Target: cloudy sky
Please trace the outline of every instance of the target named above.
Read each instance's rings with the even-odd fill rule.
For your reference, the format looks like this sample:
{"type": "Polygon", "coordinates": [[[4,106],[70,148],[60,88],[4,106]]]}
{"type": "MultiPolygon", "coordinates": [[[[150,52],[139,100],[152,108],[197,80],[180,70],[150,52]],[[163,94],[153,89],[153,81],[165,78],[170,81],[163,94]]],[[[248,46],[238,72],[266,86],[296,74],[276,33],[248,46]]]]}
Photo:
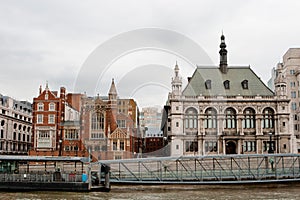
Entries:
{"type": "MultiPolygon", "coordinates": [[[[218,64],[220,36],[223,29],[225,35],[228,52],[228,61],[230,65],[250,65],[260,78],[266,83],[270,76],[271,69],[282,60],[283,55],[290,47],[300,47],[300,28],[299,24],[300,14],[300,1],[293,0],[262,0],[244,1],[232,0],[222,1],[212,0],[208,1],[168,0],[131,1],[69,0],[26,0],[22,1],[14,0],[0,0],[0,93],[17,99],[30,101],[37,95],[40,84],[44,86],[47,80],[52,90],[58,90],[60,86],[65,86],[69,92],[84,92],[85,83],[80,81],[80,90],[76,85],[82,70],[92,57],[107,58],[117,49],[124,47],[123,43],[110,43],[110,48],[106,47],[105,51],[95,53],[100,46],[127,32],[147,28],[157,28],[175,32],[193,41],[200,46],[210,59],[211,63],[205,58],[197,60],[197,65],[218,64]]],[[[171,53],[174,43],[170,43],[170,51],[164,51],[142,47],[142,51],[130,51],[125,48],[123,52],[118,52],[108,65],[99,61],[96,65],[105,70],[98,78],[93,90],[86,89],[89,95],[106,95],[112,78],[115,78],[119,94],[136,98],[140,107],[151,105],[161,105],[166,100],[170,85],[171,73],[177,59],[183,79],[192,75],[195,64],[175,53],[171,53]],[[153,79],[147,82],[135,81],[139,79],[145,80],[148,74],[157,75],[156,78],[165,80],[161,81],[153,79]],[[127,87],[131,90],[124,93],[127,87]]],[[[162,40],[166,41],[169,37],[164,36],[162,40]]]]}

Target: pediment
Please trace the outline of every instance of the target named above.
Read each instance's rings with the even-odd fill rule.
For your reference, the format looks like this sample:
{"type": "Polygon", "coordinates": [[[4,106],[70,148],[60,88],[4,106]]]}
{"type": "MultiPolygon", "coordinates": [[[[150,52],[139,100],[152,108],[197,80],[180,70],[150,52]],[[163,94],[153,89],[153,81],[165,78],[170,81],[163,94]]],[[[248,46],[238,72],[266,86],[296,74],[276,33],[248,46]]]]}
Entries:
{"type": "Polygon", "coordinates": [[[110,137],[113,138],[127,138],[127,134],[121,129],[120,128],[116,128],[113,133],[112,133],[110,137]]]}

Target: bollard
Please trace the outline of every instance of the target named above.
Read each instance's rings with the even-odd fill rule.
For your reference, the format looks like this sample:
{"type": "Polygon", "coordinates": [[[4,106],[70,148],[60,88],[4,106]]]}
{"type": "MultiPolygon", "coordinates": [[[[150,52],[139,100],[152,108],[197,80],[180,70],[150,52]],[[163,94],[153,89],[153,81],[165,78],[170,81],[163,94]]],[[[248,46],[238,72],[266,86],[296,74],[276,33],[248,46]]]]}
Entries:
{"type": "Polygon", "coordinates": [[[110,166],[106,165],[102,165],[103,168],[104,166],[105,177],[104,190],[108,192],[109,192],[111,188],[110,183],[110,166]]]}

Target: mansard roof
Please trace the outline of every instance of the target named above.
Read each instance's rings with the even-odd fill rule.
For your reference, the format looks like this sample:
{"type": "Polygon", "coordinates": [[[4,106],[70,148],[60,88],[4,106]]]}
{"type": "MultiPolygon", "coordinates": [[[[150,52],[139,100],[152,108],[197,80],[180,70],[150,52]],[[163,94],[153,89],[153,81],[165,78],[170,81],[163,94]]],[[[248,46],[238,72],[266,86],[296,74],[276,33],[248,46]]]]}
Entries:
{"type": "Polygon", "coordinates": [[[251,69],[250,66],[234,67],[228,67],[228,73],[222,73],[218,67],[202,67],[198,66],[185,89],[183,91],[183,96],[196,96],[200,95],[209,96],[221,95],[226,96],[233,96],[237,95],[248,96],[254,96],[258,95],[263,96],[273,96],[274,94],[251,69]],[[211,84],[209,88],[207,84],[211,84]],[[242,83],[247,84],[246,86],[242,83]]]}

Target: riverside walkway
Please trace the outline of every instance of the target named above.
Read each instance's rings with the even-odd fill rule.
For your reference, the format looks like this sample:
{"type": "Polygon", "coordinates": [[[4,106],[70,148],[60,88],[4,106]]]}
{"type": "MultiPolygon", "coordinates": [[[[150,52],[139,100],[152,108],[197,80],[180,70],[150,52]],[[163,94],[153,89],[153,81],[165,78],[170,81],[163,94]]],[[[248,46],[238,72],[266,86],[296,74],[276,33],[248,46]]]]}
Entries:
{"type": "Polygon", "coordinates": [[[220,155],[198,156],[167,157],[147,158],[120,160],[104,160],[92,164],[93,168],[97,167],[100,171],[105,166],[110,168],[110,172],[109,180],[103,176],[101,180],[107,184],[182,184],[226,184],[261,183],[284,182],[293,182],[300,181],[300,154],[244,154],[242,155],[220,155]]]}

